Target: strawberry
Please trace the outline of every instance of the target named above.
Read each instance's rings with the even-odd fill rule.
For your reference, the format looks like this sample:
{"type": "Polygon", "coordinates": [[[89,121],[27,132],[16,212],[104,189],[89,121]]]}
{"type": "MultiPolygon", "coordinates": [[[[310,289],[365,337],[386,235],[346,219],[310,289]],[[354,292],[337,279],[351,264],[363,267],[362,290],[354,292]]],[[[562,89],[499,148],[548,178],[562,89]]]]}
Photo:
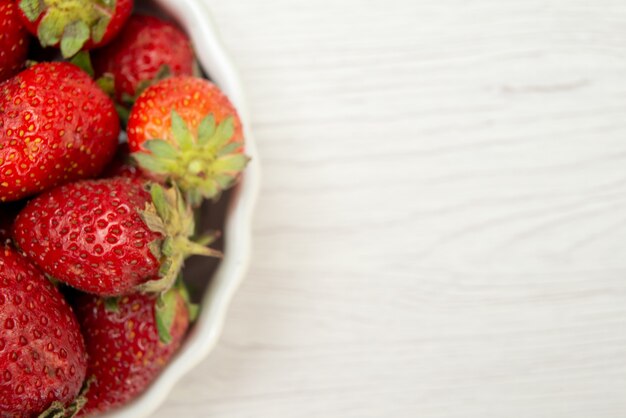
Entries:
{"type": "Polygon", "coordinates": [[[226,96],[210,81],[193,77],[174,77],[163,80],[147,89],[137,100],[131,112],[128,124],[129,147],[141,167],[158,180],[173,180],[185,193],[193,206],[197,206],[203,198],[216,198],[221,192],[234,184],[247,163],[248,159],[243,153],[243,138],[242,127],[236,111],[226,96]]]}
{"type": "Polygon", "coordinates": [[[54,404],[61,405],[70,403],[79,392],[86,374],[87,362],[85,347],[78,323],[72,311],[59,292],[29,261],[7,246],[0,246],[0,322],[2,329],[0,336],[0,415],[4,417],[26,417],[36,416],[54,404]]]}
{"type": "Polygon", "coordinates": [[[38,36],[41,46],[59,46],[64,57],[71,57],[79,51],[91,49],[105,45],[119,32],[133,10],[133,0],[19,0],[20,16],[27,29],[34,35],[38,36]]]}
{"type": "Polygon", "coordinates": [[[140,294],[125,296],[114,302],[90,295],[81,295],[76,304],[76,310],[85,338],[88,355],[88,375],[95,378],[87,393],[87,402],[79,416],[105,412],[120,406],[133,399],[143,392],[159,373],[178,349],[189,325],[190,314],[185,295],[177,288],[173,288],[159,300],[152,296],[140,294]]]}
{"type": "Polygon", "coordinates": [[[194,54],[189,40],[185,34],[173,24],[150,16],[135,15],[131,17],[117,38],[107,46],[94,52],[93,56],[94,68],[98,77],[107,74],[112,75],[115,83],[115,93],[118,101],[129,102],[146,88],[154,79],[159,79],[165,68],[170,75],[192,75],[194,63],[194,54]]]}
{"type": "Polygon", "coordinates": [[[113,103],[82,70],[70,63],[39,63],[0,85],[0,202],[18,200],[66,182],[98,175],[114,155],[119,135],[119,120],[113,103]]]}
{"type": "Polygon", "coordinates": [[[0,0],[0,81],[3,81],[11,77],[21,70],[27,57],[28,49],[28,32],[24,27],[19,17],[18,10],[13,0],[0,0]]]}
{"type": "Polygon", "coordinates": [[[181,196],[175,188],[165,190],[157,184],[149,184],[139,178],[118,177],[104,180],[85,180],[56,188],[31,200],[17,218],[14,227],[14,239],[27,256],[45,272],[55,278],[82,291],[107,296],[121,295],[137,290],[156,292],[167,290],[175,280],[186,257],[192,254],[218,256],[218,252],[190,241],[189,237],[194,234],[194,219],[190,208],[185,206],[181,196]]]}

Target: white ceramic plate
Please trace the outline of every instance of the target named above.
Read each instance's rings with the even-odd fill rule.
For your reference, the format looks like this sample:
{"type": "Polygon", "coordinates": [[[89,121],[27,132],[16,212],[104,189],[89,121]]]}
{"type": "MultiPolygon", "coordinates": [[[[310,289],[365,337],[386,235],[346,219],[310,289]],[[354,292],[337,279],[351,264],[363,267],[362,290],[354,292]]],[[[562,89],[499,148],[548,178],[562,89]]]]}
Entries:
{"type": "Polygon", "coordinates": [[[155,0],[146,4],[154,4],[179,23],[191,38],[197,57],[202,68],[230,99],[237,109],[243,124],[246,143],[246,152],[252,159],[244,174],[242,181],[233,195],[229,207],[224,228],[224,257],[213,277],[207,277],[211,282],[202,299],[200,316],[177,355],[158,378],[142,396],[127,406],[112,413],[101,416],[108,418],[144,418],[150,416],[164,401],[176,382],[206,357],[216,344],[222,328],[229,305],[246,272],[249,261],[251,242],[251,228],[252,216],[260,181],[259,164],[254,140],[249,128],[248,112],[240,80],[232,63],[219,39],[217,31],[208,9],[202,0],[155,0]]]}

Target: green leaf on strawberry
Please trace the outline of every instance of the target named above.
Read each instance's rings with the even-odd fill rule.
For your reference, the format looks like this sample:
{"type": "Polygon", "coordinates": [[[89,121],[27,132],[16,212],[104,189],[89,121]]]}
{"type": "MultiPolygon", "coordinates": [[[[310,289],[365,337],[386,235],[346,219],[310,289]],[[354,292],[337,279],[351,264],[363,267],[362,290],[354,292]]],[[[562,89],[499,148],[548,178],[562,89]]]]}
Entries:
{"type": "Polygon", "coordinates": [[[161,295],[158,299],[155,307],[156,323],[160,339],[164,344],[168,344],[171,342],[172,338],[170,331],[173,324],[176,313],[178,301],[177,289],[172,289],[161,295]]]}
{"type": "Polygon", "coordinates": [[[148,152],[137,152],[132,155],[143,169],[154,174],[166,176],[178,185],[185,193],[188,200],[193,206],[197,206],[203,198],[217,198],[221,191],[232,186],[249,161],[249,157],[235,151],[242,147],[241,143],[231,142],[234,132],[234,122],[232,117],[228,117],[217,125],[212,114],[206,116],[201,122],[195,135],[176,110],[171,111],[171,129],[174,145],[162,139],[154,139],[146,141],[143,145],[148,152]]]}
{"type": "Polygon", "coordinates": [[[132,11],[133,0],[19,0],[19,7],[22,19],[28,30],[38,37],[39,41],[43,47],[54,46],[60,47],[63,57],[69,58],[81,50],[99,46],[109,41],[117,33],[132,11]]]}
{"type": "Polygon", "coordinates": [[[138,286],[139,291],[151,293],[164,293],[173,286],[186,258],[192,255],[198,255],[216,257],[221,257],[221,253],[198,243],[194,242],[189,238],[195,234],[195,222],[191,208],[186,203],[177,186],[166,189],[154,182],[150,187],[150,192],[152,199],[152,204],[147,204],[144,210],[139,213],[148,228],[163,235],[164,239],[159,242],[158,253],[160,257],[160,267],[158,273],[158,279],[149,281],[138,286]]]}

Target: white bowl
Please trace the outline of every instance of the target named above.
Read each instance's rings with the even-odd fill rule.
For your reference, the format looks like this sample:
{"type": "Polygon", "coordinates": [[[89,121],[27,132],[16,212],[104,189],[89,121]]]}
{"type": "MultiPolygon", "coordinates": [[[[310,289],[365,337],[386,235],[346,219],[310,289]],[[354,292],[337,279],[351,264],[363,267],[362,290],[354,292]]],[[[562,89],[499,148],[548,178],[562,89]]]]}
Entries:
{"type": "Polygon", "coordinates": [[[246,143],[246,153],[251,157],[251,161],[245,172],[241,183],[233,195],[229,207],[223,232],[224,236],[224,256],[214,276],[205,278],[212,281],[202,299],[200,316],[177,355],[145,393],[129,405],[101,417],[110,418],[145,418],[152,414],[164,401],[176,382],[205,358],[215,346],[221,332],[232,297],[239,286],[247,270],[250,255],[252,216],[260,183],[259,164],[255,144],[250,129],[248,112],[240,80],[231,60],[224,49],[209,11],[202,0],[152,0],[154,4],[178,22],[191,38],[197,57],[202,68],[230,99],[237,109],[243,124],[246,143]]]}

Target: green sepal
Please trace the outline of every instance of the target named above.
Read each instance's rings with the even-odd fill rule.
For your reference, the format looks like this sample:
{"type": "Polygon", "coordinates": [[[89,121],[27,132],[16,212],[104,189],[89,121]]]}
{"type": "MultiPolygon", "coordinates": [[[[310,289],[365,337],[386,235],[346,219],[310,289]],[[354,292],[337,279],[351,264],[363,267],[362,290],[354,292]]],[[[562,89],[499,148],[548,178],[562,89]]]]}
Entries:
{"type": "Polygon", "coordinates": [[[198,244],[205,246],[207,246],[217,241],[221,236],[221,232],[217,230],[214,230],[209,232],[193,238],[193,241],[198,244]]]}
{"type": "Polygon", "coordinates": [[[63,34],[65,26],[65,20],[61,12],[57,9],[48,9],[42,19],[39,23],[37,36],[40,42],[43,47],[53,46],[58,44],[63,34]]]}
{"type": "Polygon", "coordinates": [[[94,42],[98,43],[102,40],[106,32],[106,30],[110,21],[111,16],[108,14],[100,16],[92,26],[91,32],[91,36],[94,42]]]}
{"type": "Polygon", "coordinates": [[[200,306],[197,304],[193,303],[189,303],[187,306],[189,317],[189,321],[194,323],[197,319],[199,315],[200,311],[200,306]]]}
{"type": "Polygon", "coordinates": [[[60,46],[61,52],[64,57],[71,57],[78,53],[89,39],[90,37],[90,30],[86,23],[81,20],[79,20],[66,25],[61,38],[60,46]]]}
{"type": "Polygon", "coordinates": [[[234,119],[231,115],[223,121],[218,125],[215,133],[212,138],[208,141],[208,145],[212,146],[219,149],[227,143],[231,139],[234,134],[235,129],[234,124],[234,119]]]}
{"type": "Polygon", "coordinates": [[[242,154],[229,154],[223,156],[219,158],[214,162],[213,167],[216,171],[221,172],[238,172],[244,169],[249,161],[248,157],[242,154]]]}
{"type": "Polygon", "coordinates": [[[194,322],[197,318],[199,314],[200,308],[198,304],[192,303],[190,297],[189,292],[183,280],[182,273],[177,279],[175,287],[178,290],[180,295],[183,299],[185,303],[188,313],[190,322],[194,322]]]}
{"type": "Polygon", "coordinates": [[[104,298],[104,302],[105,310],[108,312],[116,313],[119,312],[119,297],[107,297],[109,298],[104,298]]]}
{"type": "Polygon", "coordinates": [[[160,259],[162,255],[161,250],[161,241],[159,240],[154,240],[148,244],[148,247],[152,255],[158,260],[160,259]]]}
{"type": "Polygon", "coordinates": [[[204,118],[201,122],[198,128],[198,145],[202,146],[207,144],[211,138],[215,134],[216,124],[214,114],[210,114],[204,118]]]}
{"type": "Polygon", "coordinates": [[[38,37],[42,46],[55,46],[59,44],[63,57],[68,58],[80,51],[90,39],[97,43],[103,40],[115,8],[115,0],[66,0],[62,1],[54,0],[20,0],[20,8],[31,22],[38,21],[38,37]]]}
{"type": "Polygon", "coordinates": [[[149,244],[151,250],[160,263],[158,278],[146,282],[136,287],[137,291],[147,293],[162,293],[168,291],[174,284],[184,264],[185,259],[193,255],[221,257],[221,252],[207,247],[202,244],[190,241],[195,232],[195,221],[191,207],[186,203],[179,189],[174,186],[166,188],[156,183],[151,183],[148,188],[152,199],[139,214],[146,225],[150,230],[160,233],[164,238],[149,244]]]}
{"type": "Polygon", "coordinates": [[[215,177],[215,181],[219,186],[219,188],[223,189],[227,189],[231,187],[235,180],[234,178],[228,175],[224,174],[220,174],[215,177]]]}
{"type": "Polygon", "coordinates": [[[168,256],[163,260],[159,270],[159,279],[155,280],[151,280],[139,286],[139,291],[146,293],[161,293],[170,289],[181,270],[184,264],[185,255],[178,250],[175,254],[168,256]]]}
{"type": "Polygon", "coordinates": [[[185,252],[186,256],[191,256],[195,255],[213,257],[220,258],[224,255],[220,251],[212,249],[200,244],[187,240],[185,248],[185,252]]]}
{"type": "MultiPolygon", "coordinates": [[[[140,216],[148,228],[153,231],[161,234],[164,236],[168,233],[167,228],[162,218],[158,215],[156,207],[153,203],[147,203],[143,211],[140,212],[140,216]]],[[[161,243],[158,243],[160,249],[161,243]]]]}
{"type": "Polygon", "coordinates": [[[161,248],[162,254],[169,257],[175,254],[174,242],[171,237],[167,237],[164,241],[162,246],[161,248]]]}
{"type": "Polygon", "coordinates": [[[178,300],[178,290],[174,288],[160,295],[156,302],[155,309],[155,318],[159,337],[162,343],[168,344],[172,341],[171,330],[176,315],[178,300]]]}
{"type": "MultiPolygon", "coordinates": [[[[113,97],[115,92],[115,82],[114,78],[111,74],[107,73],[95,80],[95,81],[99,88],[106,93],[109,97],[113,97]]],[[[77,56],[82,54],[82,52],[77,55],[77,56]]],[[[128,118],[126,116],[126,121],[128,118]]]]}
{"type": "Polygon", "coordinates": [[[178,152],[170,143],[161,139],[154,139],[144,142],[143,146],[155,156],[161,159],[173,159],[177,156],[178,152]]]}
{"type": "MultiPolygon", "coordinates": [[[[79,67],[91,77],[93,78],[95,73],[94,71],[89,52],[85,51],[82,51],[75,54],[69,62],[79,67]]],[[[95,82],[102,88],[99,82],[100,79],[95,82]]]]}
{"type": "Polygon", "coordinates": [[[217,157],[221,157],[235,152],[237,150],[243,146],[243,144],[235,142],[232,142],[225,145],[219,149],[217,153],[217,157]]]}
{"type": "Polygon", "coordinates": [[[204,196],[211,196],[211,198],[216,199],[220,196],[220,191],[216,188],[213,190],[207,190],[205,189],[201,190],[198,188],[192,188],[187,190],[185,194],[186,199],[192,207],[198,208],[203,202],[204,196]]]}
{"type": "Polygon", "coordinates": [[[41,0],[20,0],[19,6],[23,13],[25,14],[29,21],[34,22],[36,21],[44,10],[43,8],[43,4],[41,0]]]}
{"type": "Polygon", "coordinates": [[[165,195],[165,191],[161,185],[155,183],[150,186],[150,191],[152,202],[155,206],[157,215],[162,219],[163,223],[167,223],[171,221],[172,214],[165,195]]]}
{"type": "Polygon", "coordinates": [[[72,418],[76,417],[88,401],[87,394],[91,385],[95,380],[95,376],[91,376],[84,382],[80,392],[77,397],[73,400],[71,404],[66,407],[59,401],[54,401],[47,410],[39,414],[37,418],[72,418]]]}
{"type": "Polygon", "coordinates": [[[136,161],[139,166],[148,171],[154,174],[167,174],[170,170],[170,166],[167,162],[152,155],[147,153],[141,152],[136,152],[131,154],[131,155],[136,161]]]}
{"type": "Polygon", "coordinates": [[[170,181],[180,187],[188,201],[194,208],[201,204],[203,198],[216,200],[222,192],[235,184],[250,159],[241,153],[243,143],[231,142],[236,129],[234,116],[229,116],[217,125],[213,114],[209,114],[201,121],[195,134],[176,110],[171,110],[171,136],[169,140],[155,139],[144,142],[144,151],[133,153],[132,156],[143,170],[157,176],[164,181],[170,181]]]}
{"type": "Polygon", "coordinates": [[[173,110],[171,112],[171,128],[173,137],[179,147],[181,151],[187,151],[193,148],[194,142],[192,135],[187,125],[177,111],[173,110]]]}
{"type": "Polygon", "coordinates": [[[173,264],[173,260],[170,255],[170,258],[166,258],[161,262],[159,270],[159,275],[161,278],[166,277],[171,270],[172,270],[173,264]]]}

